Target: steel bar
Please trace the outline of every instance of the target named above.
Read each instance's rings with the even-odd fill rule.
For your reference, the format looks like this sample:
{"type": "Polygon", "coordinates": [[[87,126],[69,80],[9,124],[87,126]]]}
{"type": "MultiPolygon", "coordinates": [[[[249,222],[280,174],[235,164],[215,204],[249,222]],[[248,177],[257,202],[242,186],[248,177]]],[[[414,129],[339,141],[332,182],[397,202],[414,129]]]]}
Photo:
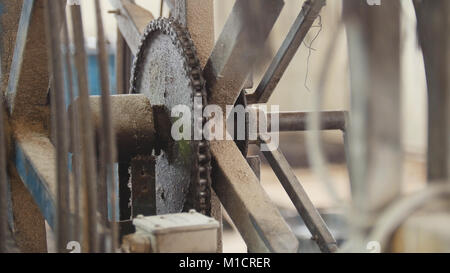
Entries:
{"type": "Polygon", "coordinates": [[[204,70],[204,74],[209,92],[208,103],[219,105],[223,110],[228,105],[234,105],[243,88],[248,77],[261,54],[264,44],[284,5],[284,1],[280,0],[269,1],[249,0],[237,0],[231,13],[213,50],[206,66],[204,70]]]}
{"type": "Polygon", "coordinates": [[[255,92],[247,96],[248,104],[261,103],[266,103],[269,99],[290,63],[294,57],[314,22],[319,15],[320,11],[326,4],[326,0],[306,0],[304,3],[301,11],[290,30],[287,36],[260,83],[255,92]]]}
{"type": "MultiPolygon", "coordinates": [[[[98,54],[101,82],[102,118],[102,139],[104,144],[102,150],[104,163],[102,164],[104,168],[104,177],[106,182],[105,193],[108,194],[108,186],[110,190],[110,194],[109,196],[112,219],[110,226],[111,230],[111,238],[112,242],[111,247],[111,252],[115,252],[118,247],[118,230],[116,218],[116,189],[115,184],[116,178],[116,174],[114,170],[114,165],[117,155],[116,150],[114,129],[112,123],[110,90],[108,56],[106,45],[106,41],[101,13],[101,9],[99,0],[96,0],[95,3],[97,30],[98,48],[98,54]]],[[[108,213],[106,209],[105,215],[108,220],[108,213]]],[[[105,203],[107,203],[108,198],[106,198],[105,203]]]]}
{"type": "MultiPolygon", "coordinates": [[[[335,252],[337,249],[337,245],[335,240],[321,216],[309,198],[298,179],[292,170],[288,162],[280,150],[275,148],[270,151],[263,151],[264,156],[265,156],[290,198],[312,235],[314,240],[317,241],[319,248],[324,252],[335,252]]],[[[262,140],[266,145],[272,145],[262,140]]]]}
{"type": "MultiPolygon", "coordinates": [[[[276,114],[279,116],[279,132],[300,131],[307,131],[308,120],[311,113],[303,112],[281,112],[276,114]]],[[[323,112],[320,114],[321,118],[321,130],[340,130],[345,132],[347,128],[347,117],[348,113],[345,111],[330,111],[328,112],[323,112]]],[[[272,118],[272,113],[267,113],[267,123],[268,132],[272,132],[272,128],[271,124],[272,118]]]]}
{"type": "Polygon", "coordinates": [[[75,63],[77,71],[80,102],[78,111],[79,115],[82,155],[82,170],[83,177],[82,179],[84,191],[83,198],[87,199],[83,203],[85,213],[83,219],[84,230],[83,234],[85,239],[89,246],[88,248],[89,252],[97,252],[98,246],[97,221],[97,205],[96,174],[94,144],[94,137],[91,119],[91,115],[89,101],[87,74],[86,70],[87,68],[83,26],[81,12],[81,7],[77,5],[72,5],[70,9],[72,20],[72,24],[75,47],[75,63]]]}
{"type": "Polygon", "coordinates": [[[428,91],[428,142],[427,165],[427,177],[429,182],[438,181],[446,181],[450,176],[449,170],[450,162],[450,150],[442,147],[450,147],[450,82],[449,77],[450,69],[449,65],[450,47],[450,40],[449,35],[443,35],[444,33],[448,34],[450,30],[449,15],[450,5],[448,1],[443,0],[433,1],[425,0],[423,1],[414,1],[418,23],[418,30],[419,38],[424,58],[428,91]]]}
{"type": "MultiPolygon", "coordinates": [[[[80,197],[81,181],[80,158],[80,139],[77,109],[73,109],[73,111],[69,112],[69,119],[71,126],[69,126],[70,143],[73,143],[72,158],[71,165],[72,163],[72,173],[73,175],[71,191],[72,201],[72,206],[71,210],[74,214],[74,218],[71,237],[73,240],[80,241],[81,237],[80,222],[80,197]]],[[[62,23],[63,27],[62,36],[65,61],[65,66],[66,70],[69,100],[69,104],[73,103],[75,99],[73,74],[71,52],[69,38],[69,31],[67,21],[67,17],[63,15],[63,21],[62,23]]],[[[62,13],[65,14],[65,8],[64,6],[62,13]]]]}
{"type": "Polygon", "coordinates": [[[140,38],[145,28],[148,24],[154,17],[149,11],[135,4],[129,0],[110,0],[111,5],[118,11],[115,16],[117,20],[118,26],[130,49],[134,56],[136,53],[140,42],[140,38]]]}
{"type": "Polygon", "coordinates": [[[60,41],[61,41],[60,33],[61,21],[61,7],[59,1],[46,1],[47,13],[47,30],[50,60],[49,65],[52,76],[52,88],[51,92],[52,98],[51,102],[54,108],[54,112],[55,116],[53,116],[56,135],[56,156],[55,160],[57,176],[57,216],[57,243],[58,251],[65,251],[66,246],[69,241],[70,227],[67,215],[68,216],[70,208],[69,185],[68,164],[68,146],[67,141],[68,137],[67,128],[67,121],[64,89],[64,82],[62,60],[60,41]]]}
{"type": "MultiPolygon", "coordinates": [[[[139,154],[151,154],[155,146],[156,136],[155,122],[152,108],[149,100],[145,95],[137,94],[128,94],[124,95],[114,95],[110,97],[111,101],[111,108],[115,110],[111,114],[111,120],[117,143],[118,157],[126,160],[139,154]],[[133,122],[129,121],[133,118],[133,122]]],[[[102,139],[101,140],[102,104],[100,96],[89,96],[89,102],[91,113],[91,118],[96,137],[96,142],[97,146],[101,145],[102,139]]],[[[78,98],[74,103],[69,106],[69,112],[71,112],[79,107],[80,101],[78,98]]],[[[75,147],[71,145],[71,151],[75,147]]]]}
{"type": "Polygon", "coordinates": [[[277,209],[261,186],[258,179],[242,154],[233,141],[213,141],[211,144],[211,150],[215,156],[215,162],[212,168],[216,170],[213,175],[213,187],[223,205],[233,221],[247,245],[249,252],[279,252],[283,253],[290,252],[297,252],[298,244],[297,239],[277,209]]]}

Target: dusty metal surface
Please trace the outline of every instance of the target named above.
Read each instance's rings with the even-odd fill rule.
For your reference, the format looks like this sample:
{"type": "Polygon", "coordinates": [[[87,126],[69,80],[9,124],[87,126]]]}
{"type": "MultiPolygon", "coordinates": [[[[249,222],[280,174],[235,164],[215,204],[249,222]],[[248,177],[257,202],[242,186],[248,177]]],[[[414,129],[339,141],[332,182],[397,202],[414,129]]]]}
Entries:
{"type": "Polygon", "coordinates": [[[277,209],[261,186],[258,179],[233,141],[213,141],[211,144],[211,151],[215,156],[215,160],[213,166],[215,170],[213,177],[213,187],[231,218],[245,241],[250,252],[297,252],[298,246],[298,242],[296,238],[277,209]]]}
{"type": "MultiPolygon", "coordinates": [[[[222,143],[217,142],[211,143],[211,150],[215,159],[214,188],[220,200],[230,215],[247,244],[250,251],[256,251],[295,252],[298,244],[292,233],[267,196],[260,187],[256,177],[234,142],[227,141],[222,143]],[[281,241],[286,238],[285,244],[281,241]],[[246,181],[248,176],[251,181],[246,181]]],[[[208,85],[209,98],[208,103],[217,104],[225,109],[225,105],[234,105],[244,85],[254,63],[259,53],[258,48],[266,39],[283,6],[283,1],[272,1],[268,2],[254,1],[237,1],[220,37],[209,59],[204,72],[208,85]],[[263,17],[258,12],[266,12],[263,17]],[[256,24],[259,31],[254,30],[256,24]],[[250,11],[250,5],[255,9],[250,11]]]]}
{"type": "MultiPolygon", "coordinates": [[[[24,129],[28,132],[34,130],[40,132],[41,136],[47,136],[49,111],[47,101],[48,74],[47,69],[47,47],[45,35],[41,35],[45,32],[43,1],[25,1],[22,10],[13,7],[9,4],[5,6],[11,8],[8,15],[10,34],[14,36],[15,32],[10,29],[17,29],[17,38],[14,47],[14,55],[9,52],[12,57],[8,81],[8,87],[6,91],[9,98],[8,104],[12,117],[12,129],[17,137],[24,129]],[[16,20],[20,16],[20,28],[16,20]]],[[[42,216],[45,212],[39,204],[33,200],[25,177],[19,176],[18,172],[30,162],[21,156],[26,148],[22,147],[20,141],[16,139],[15,148],[11,147],[12,155],[8,163],[9,175],[11,186],[12,209],[14,216],[15,237],[21,250],[27,252],[45,252],[46,250],[44,218],[42,216]]],[[[37,167],[46,174],[48,169],[44,162],[37,162],[37,167]]],[[[10,45],[14,44],[14,38],[8,37],[10,45]]],[[[21,175],[33,175],[33,171],[29,173],[21,173],[21,175]]],[[[45,150],[46,154],[53,150],[45,150]]]]}
{"type": "Polygon", "coordinates": [[[13,60],[10,73],[7,93],[9,106],[10,111],[13,119],[29,122],[31,124],[44,124],[44,126],[49,127],[48,120],[47,90],[48,86],[47,57],[47,45],[45,33],[44,6],[44,2],[41,0],[37,1],[28,1],[24,2],[24,9],[22,13],[13,60]]]}
{"type": "MultiPolygon", "coordinates": [[[[141,94],[115,95],[111,96],[111,108],[115,110],[111,113],[111,117],[113,129],[116,138],[119,160],[125,160],[139,154],[151,154],[156,144],[156,134],[154,114],[148,98],[141,94]]],[[[89,100],[92,113],[92,117],[93,127],[95,131],[97,147],[101,144],[102,139],[100,133],[102,121],[101,116],[101,96],[90,96],[89,100]]],[[[74,105],[70,105],[69,111],[74,110],[74,105]]],[[[78,99],[75,104],[79,103],[78,99]]]]}
{"type": "Polygon", "coordinates": [[[263,45],[267,38],[284,5],[284,1],[280,0],[270,1],[246,0],[237,0],[231,13],[205,67],[204,71],[204,75],[207,82],[208,92],[208,102],[211,104],[216,104],[225,109],[227,105],[234,105],[247,79],[263,49],[263,45]]]}
{"type": "Polygon", "coordinates": [[[9,180],[11,187],[12,208],[14,215],[14,230],[13,235],[16,243],[21,252],[30,253],[43,253],[47,252],[47,247],[45,223],[42,210],[35,198],[35,195],[31,192],[29,187],[27,187],[23,184],[24,178],[19,176],[16,170],[12,169],[15,167],[9,167],[9,180]]]}
{"type": "MultiPolygon", "coordinates": [[[[184,26],[188,29],[192,39],[196,47],[198,57],[202,68],[204,68],[214,46],[214,1],[212,0],[175,0],[171,1],[166,1],[174,14],[174,16],[183,22],[184,26]]],[[[211,214],[221,225],[221,226],[218,230],[218,252],[222,252],[222,212],[222,207],[218,198],[214,192],[211,193],[211,214]]]]}
{"type": "MultiPolygon", "coordinates": [[[[158,19],[149,24],[147,28],[134,63],[130,93],[138,93],[143,94],[149,98],[152,107],[158,107],[169,113],[174,107],[185,106],[192,114],[202,110],[206,101],[205,83],[201,74],[201,69],[195,48],[188,32],[174,21],[166,19],[158,19]],[[200,101],[199,106],[194,103],[195,99],[200,101]]],[[[201,134],[202,126],[206,121],[202,118],[196,121],[193,114],[190,118],[190,138],[168,143],[161,148],[161,152],[156,159],[157,214],[173,213],[193,208],[205,214],[210,214],[211,209],[210,204],[211,192],[209,144],[204,140],[195,140],[195,136],[201,134]]]]}

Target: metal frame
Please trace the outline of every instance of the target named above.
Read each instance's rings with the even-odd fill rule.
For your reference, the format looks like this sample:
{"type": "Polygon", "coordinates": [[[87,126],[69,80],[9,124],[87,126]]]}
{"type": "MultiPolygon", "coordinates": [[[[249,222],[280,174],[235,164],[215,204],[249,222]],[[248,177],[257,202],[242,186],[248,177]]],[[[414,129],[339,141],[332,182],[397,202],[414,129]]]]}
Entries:
{"type": "MultiPolygon", "coordinates": [[[[251,252],[295,252],[299,249],[297,240],[281,215],[259,184],[259,180],[234,142],[227,141],[221,142],[213,141],[210,146],[215,160],[214,189],[225,208],[238,228],[251,252]]],[[[204,51],[205,74],[209,87],[209,102],[223,106],[234,103],[245,85],[250,71],[258,56],[258,46],[266,40],[283,7],[283,1],[238,0],[216,45],[207,61],[208,52],[204,51]],[[263,18],[253,11],[254,6],[267,14],[263,18]],[[259,32],[253,31],[257,25],[259,32]],[[249,56],[250,50],[254,53],[249,56]]],[[[36,130],[16,130],[16,150],[15,165],[19,167],[24,181],[40,207],[43,214],[50,224],[55,228],[55,202],[57,194],[56,166],[48,162],[55,162],[55,149],[49,137],[48,129],[40,128],[36,130]],[[40,149],[36,149],[36,142],[40,143],[40,149]],[[30,183],[31,179],[37,179],[37,183],[30,183]]],[[[24,41],[35,44],[33,37],[26,38],[28,33],[43,33],[32,29],[43,25],[30,23],[30,19],[44,22],[43,17],[33,17],[34,12],[40,11],[42,0],[32,1],[25,1],[22,20],[17,47],[18,69],[12,69],[18,73],[11,76],[10,107],[13,115],[27,122],[31,122],[17,110],[15,115],[13,107],[17,101],[16,87],[29,76],[26,65],[19,66],[22,62],[27,63],[27,44],[23,46],[24,41]]],[[[298,181],[286,178],[291,171],[280,152],[271,162],[276,166],[284,165],[279,174],[284,185],[290,185],[294,190],[288,191],[300,211],[307,207],[307,214],[302,214],[313,234],[318,234],[322,251],[336,251],[335,242],[304,192],[298,191],[301,187],[298,181]]],[[[132,53],[136,52],[140,37],[144,28],[153,17],[149,12],[128,0],[109,0],[114,7],[119,29],[132,53]]],[[[325,2],[321,0],[311,0],[306,3],[304,8],[279,54],[281,59],[275,62],[276,70],[281,75],[325,2]],[[298,30],[293,37],[294,29],[298,30]]],[[[84,228],[91,238],[87,241],[95,240],[89,246],[88,250],[97,252],[98,246],[94,233],[97,228],[96,215],[91,212],[86,212],[90,220],[85,221],[84,228]]],[[[45,118],[43,124],[48,124],[49,109],[46,103],[48,79],[44,78],[39,81],[44,88],[40,88],[39,98],[46,99],[36,106],[39,114],[44,108],[45,118]]],[[[85,75],[83,68],[84,55],[81,44],[77,44],[76,62],[79,76],[85,75]]],[[[88,188],[81,199],[88,198],[89,208],[96,202],[92,195],[93,188],[88,188]]],[[[90,143],[85,141],[90,137],[88,132],[83,145],[88,150],[81,153],[87,158],[93,150],[90,143]]],[[[78,82],[82,91],[83,104],[87,106],[85,81],[78,82]]],[[[94,181],[93,177],[88,175],[82,179],[85,187],[89,187],[89,181],[94,181]]],[[[79,10],[75,7],[71,7],[72,15],[79,16],[79,10]]],[[[41,67],[46,71],[47,58],[43,58],[41,67]]],[[[41,49],[46,51],[39,56],[47,56],[47,48],[45,42],[41,49]]],[[[190,23],[190,13],[186,12],[186,25],[190,23]]],[[[84,123],[84,130],[89,127],[88,123],[84,123]]],[[[90,108],[82,112],[90,114],[90,108]]],[[[79,37],[81,32],[75,32],[79,37]]],[[[89,117],[86,122],[91,122],[89,117]]]]}

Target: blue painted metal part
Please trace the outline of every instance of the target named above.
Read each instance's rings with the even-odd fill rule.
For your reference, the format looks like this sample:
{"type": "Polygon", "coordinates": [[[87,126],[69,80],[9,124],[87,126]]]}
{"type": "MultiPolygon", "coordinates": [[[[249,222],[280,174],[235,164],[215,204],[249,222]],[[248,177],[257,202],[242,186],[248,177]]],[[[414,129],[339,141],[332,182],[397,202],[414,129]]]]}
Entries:
{"type": "Polygon", "coordinates": [[[33,197],[41,212],[48,223],[55,230],[56,218],[56,203],[47,184],[43,178],[41,178],[25,154],[22,148],[18,142],[15,146],[15,164],[18,172],[23,182],[33,197]]]}
{"type": "MultiPolygon", "coordinates": [[[[19,26],[16,39],[16,46],[15,46],[13,58],[10,71],[20,71],[22,65],[23,57],[23,53],[25,49],[25,46],[28,35],[28,30],[30,25],[32,12],[35,0],[24,0],[23,4],[21,17],[19,22],[19,26]]],[[[13,107],[13,102],[20,74],[21,73],[10,73],[8,84],[7,92],[7,96],[8,100],[9,110],[12,111],[13,107]]]]}

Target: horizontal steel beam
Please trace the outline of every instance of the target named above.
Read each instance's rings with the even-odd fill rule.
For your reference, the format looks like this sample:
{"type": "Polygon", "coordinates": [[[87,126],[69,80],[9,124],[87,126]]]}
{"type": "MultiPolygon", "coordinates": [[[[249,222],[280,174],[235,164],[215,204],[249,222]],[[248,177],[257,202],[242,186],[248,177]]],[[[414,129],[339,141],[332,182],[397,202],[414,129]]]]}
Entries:
{"type": "MultiPolygon", "coordinates": [[[[312,113],[302,112],[281,112],[277,113],[279,120],[279,126],[278,131],[282,132],[293,131],[308,131],[308,122],[309,118],[312,113]]],[[[321,130],[340,130],[344,132],[347,130],[348,122],[348,112],[344,111],[331,111],[327,112],[320,112],[321,124],[321,130]]],[[[267,113],[267,127],[269,132],[273,131],[278,128],[272,128],[271,124],[273,113],[267,113]]]]}

